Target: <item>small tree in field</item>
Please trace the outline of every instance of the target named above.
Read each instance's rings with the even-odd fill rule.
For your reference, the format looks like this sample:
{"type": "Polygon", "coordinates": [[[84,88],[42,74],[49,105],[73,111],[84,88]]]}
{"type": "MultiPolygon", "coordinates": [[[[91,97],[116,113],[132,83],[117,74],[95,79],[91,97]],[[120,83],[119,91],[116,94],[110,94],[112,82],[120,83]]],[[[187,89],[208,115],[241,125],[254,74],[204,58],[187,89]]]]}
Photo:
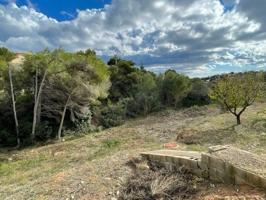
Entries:
{"type": "Polygon", "coordinates": [[[242,74],[228,75],[218,80],[211,90],[209,94],[212,100],[217,102],[222,105],[222,106],[236,117],[237,123],[238,125],[241,124],[241,118],[240,120],[241,115],[249,106],[253,104],[256,99],[260,96],[262,88],[262,84],[260,74],[256,73],[251,73],[249,74],[242,74]]]}

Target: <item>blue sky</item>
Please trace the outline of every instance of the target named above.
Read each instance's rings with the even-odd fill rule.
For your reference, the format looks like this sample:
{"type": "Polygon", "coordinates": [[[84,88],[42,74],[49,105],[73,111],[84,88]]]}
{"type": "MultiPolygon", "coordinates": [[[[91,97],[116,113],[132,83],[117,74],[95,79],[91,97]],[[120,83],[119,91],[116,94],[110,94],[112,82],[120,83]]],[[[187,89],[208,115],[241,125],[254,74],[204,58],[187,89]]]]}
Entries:
{"type": "Polygon", "coordinates": [[[60,47],[72,52],[90,48],[95,50],[99,56],[106,59],[114,55],[133,60],[137,64],[142,64],[148,69],[158,73],[170,68],[190,76],[205,76],[233,71],[266,70],[266,0],[260,0],[127,0],[16,0],[0,0],[0,46],[4,46],[18,52],[39,51],[45,48],[54,49],[60,47]]]}
{"type": "Polygon", "coordinates": [[[17,0],[16,2],[18,6],[24,5],[31,6],[33,7],[40,12],[50,17],[52,17],[60,21],[64,20],[68,20],[76,17],[76,11],[79,10],[91,9],[96,8],[96,9],[103,8],[105,4],[110,4],[112,0],[17,0]]]}

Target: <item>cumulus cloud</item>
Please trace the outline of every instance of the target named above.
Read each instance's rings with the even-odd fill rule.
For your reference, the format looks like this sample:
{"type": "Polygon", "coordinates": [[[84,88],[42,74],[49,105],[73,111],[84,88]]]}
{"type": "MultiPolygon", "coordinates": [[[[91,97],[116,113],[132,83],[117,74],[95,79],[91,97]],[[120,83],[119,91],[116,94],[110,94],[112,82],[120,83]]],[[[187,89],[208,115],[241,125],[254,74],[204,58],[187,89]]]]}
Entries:
{"type": "Polygon", "coordinates": [[[91,48],[95,49],[97,53],[104,57],[117,54],[126,58],[133,59],[136,63],[145,65],[153,71],[160,72],[169,67],[192,76],[203,76],[230,70],[265,69],[266,47],[266,27],[264,11],[266,4],[260,0],[177,0],[113,0],[112,4],[106,6],[102,9],[95,9],[79,10],[76,19],[61,22],[48,17],[29,6],[18,7],[14,2],[7,5],[0,5],[0,44],[17,51],[37,51],[47,47],[52,48],[62,47],[70,51],[91,48]],[[225,12],[226,6],[230,6],[234,9],[225,12]]]}

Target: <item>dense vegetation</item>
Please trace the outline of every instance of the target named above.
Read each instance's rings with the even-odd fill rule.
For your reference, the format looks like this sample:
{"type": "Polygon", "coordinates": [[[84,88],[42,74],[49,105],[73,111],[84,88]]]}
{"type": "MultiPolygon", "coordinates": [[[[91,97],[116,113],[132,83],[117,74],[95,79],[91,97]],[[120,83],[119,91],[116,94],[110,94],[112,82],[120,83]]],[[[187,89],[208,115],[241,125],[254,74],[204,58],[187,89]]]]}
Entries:
{"type": "MultiPolygon", "coordinates": [[[[173,70],[169,70],[162,74],[158,75],[146,70],[142,67],[136,67],[133,62],[115,57],[111,58],[106,65],[96,54],[93,50],[81,51],[73,53],[66,52],[60,48],[53,51],[45,50],[41,52],[25,54],[24,61],[19,64],[13,61],[18,56],[4,47],[0,49],[0,145],[23,146],[53,139],[60,139],[67,134],[75,134],[93,131],[99,128],[108,128],[122,124],[126,119],[146,115],[169,107],[176,108],[188,107],[196,105],[205,105],[210,103],[210,97],[221,104],[225,103],[217,93],[212,93],[209,98],[208,93],[214,82],[218,80],[214,85],[223,85],[221,81],[229,77],[217,78],[213,80],[196,78],[192,79],[173,70]]],[[[257,98],[253,98],[246,106],[244,99],[236,105],[232,103],[234,107],[248,106],[257,98]]],[[[233,107],[230,106],[226,108],[232,111],[233,107]]],[[[217,91],[217,87],[213,87],[213,91],[217,91]]],[[[235,99],[239,99],[235,92],[235,99]]],[[[232,99],[229,93],[227,98],[232,99]]],[[[250,92],[254,90],[249,87],[250,92]]]]}

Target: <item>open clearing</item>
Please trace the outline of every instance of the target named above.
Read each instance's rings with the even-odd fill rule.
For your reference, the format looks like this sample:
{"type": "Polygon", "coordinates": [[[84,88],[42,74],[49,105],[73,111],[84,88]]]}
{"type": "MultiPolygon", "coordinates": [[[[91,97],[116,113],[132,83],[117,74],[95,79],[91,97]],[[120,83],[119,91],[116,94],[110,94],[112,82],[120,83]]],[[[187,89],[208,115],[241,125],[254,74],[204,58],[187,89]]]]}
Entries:
{"type": "MultiPolygon", "coordinates": [[[[146,118],[128,121],[125,125],[64,142],[49,145],[41,147],[29,148],[19,151],[9,151],[2,149],[0,153],[0,199],[15,199],[20,200],[25,199],[29,200],[34,199],[42,200],[47,199],[88,199],[92,200],[111,199],[119,189],[121,185],[131,173],[130,169],[126,166],[127,161],[136,156],[141,152],[162,148],[165,143],[178,141],[177,149],[182,150],[191,150],[202,151],[213,145],[227,144],[256,153],[261,156],[266,156],[266,103],[261,103],[250,107],[243,115],[242,122],[243,125],[235,126],[235,118],[231,115],[227,113],[222,113],[216,108],[212,106],[198,108],[198,106],[180,111],[169,110],[152,115],[146,118]]],[[[266,198],[264,192],[251,188],[243,188],[211,184],[198,194],[198,199],[214,199],[223,196],[244,197],[252,199],[252,195],[263,199],[266,198]]]]}

